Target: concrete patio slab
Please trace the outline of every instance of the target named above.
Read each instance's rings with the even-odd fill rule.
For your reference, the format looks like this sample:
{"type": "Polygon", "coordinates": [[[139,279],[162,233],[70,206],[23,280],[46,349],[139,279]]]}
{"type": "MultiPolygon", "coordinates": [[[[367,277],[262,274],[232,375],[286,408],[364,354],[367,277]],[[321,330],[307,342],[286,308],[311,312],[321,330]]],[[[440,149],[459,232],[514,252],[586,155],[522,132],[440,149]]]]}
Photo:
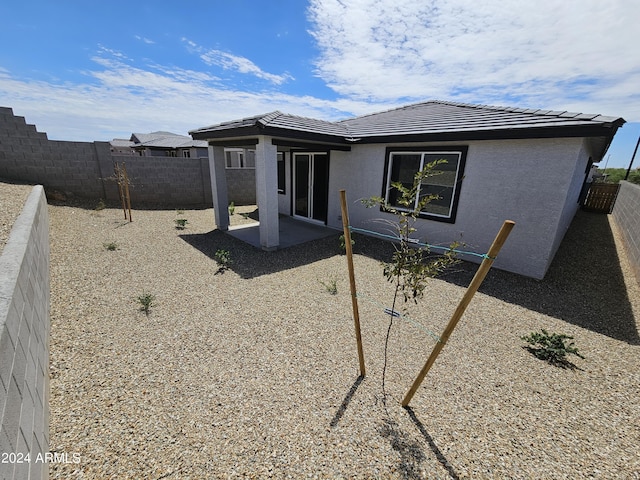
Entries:
{"type": "MultiPolygon", "coordinates": [[[[282,249],[333,235],[339,234],[340,231],[332,228],[303,221],[290,216],[282,215],[279,218],[279,244],[278,249],[282,249]]],[[[260,244],[259,222],[249,224],[229,227],[228,234],[257,248],[262,248],[260,244]]]]}

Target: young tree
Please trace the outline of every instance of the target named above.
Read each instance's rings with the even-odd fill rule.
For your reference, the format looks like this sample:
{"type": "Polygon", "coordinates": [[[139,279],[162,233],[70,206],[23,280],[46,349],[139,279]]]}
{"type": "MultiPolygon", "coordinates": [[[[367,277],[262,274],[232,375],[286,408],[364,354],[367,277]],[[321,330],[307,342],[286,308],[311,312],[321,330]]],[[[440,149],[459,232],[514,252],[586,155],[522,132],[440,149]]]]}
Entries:
{"type": "Polygon", "coordinates": [[[397,215],[397,222],[389,222],[395,230],[398,240],[391,261],[383,264],[383,273],[387,280],[395,285],[392,306],[389,312],[390,320],[385,340],[382,388],[383,388],[383,401],[386,401],[385,378],[389,337],[396,314],[396,304],[401,294],[405,303],[412,299],[415,304],[422,296],[429,280],[433,278],[458,261],[456,257],[457,242],[452,243],[441,255],[433,255],[426,241],[421,242],[411,237],[417,231],[415,224],[421,213],[431,201],[439,199],[438,195],[421,193],[421,187],[427,178],[440,174],[436,166],[447,162],[443,159],[427,163],[423,169],[415,174],[412,185],[408,187],[399,182],[392,183],[392,187],[398,191],[396,205],[390,205],[381,197],[373,197],[363,200],[363,204],[368,208],[379,206],[384,211],[397,215]]]}

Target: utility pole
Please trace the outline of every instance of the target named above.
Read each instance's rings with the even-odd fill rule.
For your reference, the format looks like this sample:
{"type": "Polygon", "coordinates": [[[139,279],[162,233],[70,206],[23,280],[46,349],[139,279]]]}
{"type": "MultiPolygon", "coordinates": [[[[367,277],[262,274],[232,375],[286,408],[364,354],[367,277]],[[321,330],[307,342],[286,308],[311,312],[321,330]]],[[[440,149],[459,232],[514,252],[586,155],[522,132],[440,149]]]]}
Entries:
{"type": "Polygon", "coordinates": [[[635,158],[636,152],[637,154],[638,147],[640,144],[640,137],[639,135],[638,141],[634,150],[631,161],[627,170],[624,180],[627,180],[630,174],[631,169],[635,158]]]}

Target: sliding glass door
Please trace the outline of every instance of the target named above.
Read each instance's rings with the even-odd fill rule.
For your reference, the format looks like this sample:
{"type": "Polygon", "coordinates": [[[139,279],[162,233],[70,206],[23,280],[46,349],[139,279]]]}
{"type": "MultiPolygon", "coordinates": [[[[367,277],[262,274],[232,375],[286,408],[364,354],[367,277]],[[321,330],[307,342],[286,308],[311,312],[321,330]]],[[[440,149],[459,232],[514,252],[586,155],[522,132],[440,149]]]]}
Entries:
{"type": "Polygon", "coordinates": [[[326,223],[327,219],[328,194],[329,172],[329,161],[328,154],[324,153],[293,153],[294,175],[294,193],[293,198],[294,204],[293,208],[295,216],[326,223]]]}

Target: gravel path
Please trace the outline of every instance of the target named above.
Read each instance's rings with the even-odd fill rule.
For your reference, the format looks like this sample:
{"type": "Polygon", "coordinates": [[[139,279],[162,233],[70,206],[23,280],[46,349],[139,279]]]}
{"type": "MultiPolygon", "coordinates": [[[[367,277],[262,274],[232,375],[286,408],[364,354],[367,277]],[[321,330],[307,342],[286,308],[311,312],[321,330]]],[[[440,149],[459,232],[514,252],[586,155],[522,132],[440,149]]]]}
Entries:
{"type": "MultiPolygon", "coordinates": [[[[435,343],[422,329],[396,319],[390,340],[386,387],[389,396],[384,409],[381,387],[383,344],[388,322],[378,305],[363,298],[359,303],[368,376],[359,380],[345,257],[339,254],[337,236],[277,252],[264,253],[215,230],[212,210],[186,210],[187,230],[175,230],[176,211],[134,210],[134,223],[124,222],[121,210],[50,205],[52,302],[51,367],[51,449],[58,453],[78,454],[81,462],[51,465],[51,478],[143,478],[147,479],[274,478],[640,478],[640,343],[636,324],[640,316],[640,292],[623,257],[607,216],[579,213],[546,280],[539,282],[494,270],[490,274],[407,410],[398,405],[435,343]],[[562,369],[543,363],[525,350],[519,337],[541,328],[572,335],[585,360],[575,358],[576,369],[562,369]],[[217,249],[229,249],[234,264],[221,274],[213,257],[217,249]],[[135,299],[144,292],[154,294],[157,302],[146,317],[135,299]],[[332,296],[322,284],[335,279],[338,292],[332,296]],[[119,249],[109,252],[103,244],[115,242],[119,249]]],[[[434,332],[442,331],[477,266],[464,264],[429,285],[425,300],[408,312],[434,332]]],[[[382,275],[378,257],[389,253],[387,244],[357,236],[355,265],[359,291],[379,303],[390,304],[392,291],[382,275]]]]}

